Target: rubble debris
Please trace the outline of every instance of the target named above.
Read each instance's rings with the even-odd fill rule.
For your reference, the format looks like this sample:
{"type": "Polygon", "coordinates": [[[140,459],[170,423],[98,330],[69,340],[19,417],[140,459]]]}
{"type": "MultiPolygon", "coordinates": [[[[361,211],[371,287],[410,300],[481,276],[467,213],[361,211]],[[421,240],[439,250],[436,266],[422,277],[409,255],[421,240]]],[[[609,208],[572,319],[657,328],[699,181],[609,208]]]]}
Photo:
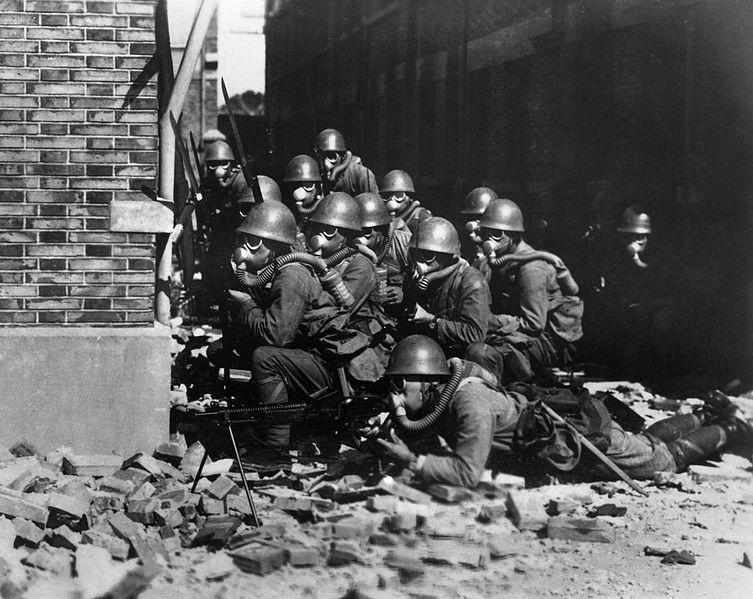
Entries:
{"type": "Polygon", "coordinates": [[[356,562],[362,562],[363,559],[357,546],[353,543],[349,541],[333,541],[330,547],[329,558],[327,563],[330,565],[341,565],[356,562]]]}
{"type": "Polygon", "coordinates": [[[378,487],[384,491],[392,495],[414,503],[423,504],[431,504],[431,496],[419,490],[394,480],[390,477],[385,477],[379,481],[378,487]]]}
{"type": "Polygon", "coordinates": [[[507,515],[507,506],[504,504],[490,504],[486,503],[481,505],[479,512],[476,518],[477,521],[484,524],[488,524],[496,522],[506,517],[507,515]]]}
{"type": "Polygon", "coordinates": [[[446,503],[459,503],[473,499],[477,496],[473,492],[465,488],[440,484],[432,484],[427,487],[426,490],[433,498],[446,503]]]}
{"type": "Polygon", "coordinates": [[[551,539],[557,539],[584,542],[614,543],[616,537],[615,529],[608,523],[602,520],[594,519],[571,518],[562,516],[556,516],[549,518],[547,524],[547,537],[551,539]]]}
{"type": "Polygon", "coordinates": [[[284,564],[285,558],[285,554],[283,549],[261,545],[254,545],[248,546],[233,552],[230,555],[236,565],[243,571],[263,576],[274,570],[279,569],[284,564]]]}
{"type": "Polygon", "coordinates": [[[24,438],[23,438],[12,445],[8,450],[11,455],[17,457],[22,457],[33,456],[38,455],[38,451],[34,445],[24,438]]]}
{"type": "Polygon", "coordinates": [[[695,565],[696,560],[692,553],[686,550],[676,551],[677,550],[672,550],[665,555],[661,561],[662,564],[672,564],[695,565]]]}
{"type": "Polygon", "coordinates": [[[581,507],[581,503],[573,499],[554,499],[550,500],[547,510],[547,512],[553,516],[572,513],[581,507]]]}
{"type": "Polygon", "coordinates": [[[595,506],[586,514],[590,518],[595,518],[600,516],[623,517],[627,512],[627,508],[622,506],[618,506],[612,503],[609,503],[595,506]]]}
{"type": "Polygon", "coordinates": [[[401,551],[389,551],[383,561],[387,567],[397,570],[400,582],[404,584],[417,580],[424,576],[426,568],[423,562],[413,554],[409,554],[401,551]]]}
{"type": "Polygon", "coordinates": [[[205,545],[216,548],[223,547],[236,531],[241,522],[240,518],[232,516],[224,516],[214,515],[208,517],[192,541],[192,546],[195,547],[205,545]]]}
{"type": "Polygon", "coordinates": [[[35,524],[21,517],[12,520],[12,525],[15,529],[15,534],[18,540],[23,543],[33,547],[38,547],[39,545],[45,537],[45,532],[35,524]]]}
{"type": "Polygon", "coordinates": [[[90,476],[99,477],[112,475],[121,468],[123,461],[123,457],[114,454],[96,455],[77,455],[71,454],[64,457],[62,468],[64,473],[79,476],[90,476]]]}
{"type": "Polygon", "coordinates": [[[506,498],[506,504],[509,514],[509,518],[519,530],[524,530],[539,531],[545,527],[549,518],[545,510],[546,501],[541,494],[535,491],[517,490],[519,491],[511,491],[506,498]]]}
{"type": "Polygon", "coordinates": [[[604,482],[599,482],[591,485],[591,489],[600,495],[606,495],[611,498],[614,495],[618,493],[626,493],[625,490],[618,487],[613,484],[604,482]]]}
{"type": "Polygon", "coordinates": [[[715,467],[717,466],[691,465],[687,470],[693,481],[698,483],[709,482],[740,481],[749,480],[753,479],[753,474],[749,471],[734,467],[725,466],[715,467]]]}
{"type": "Polygon", "coordinates": [[[16,495],[10,495],[11,491],[0,489],[0,514],[7,516],[23,518],[39,524],[45,525],[47,522],[49,511],[47,507],[26,499],[30,494],[19,493],[16,495]]]}
{"type": "Polygon", "coordinates": [[[753,569],[753,565],[749,556],[747,552],[743,552],[743,556],[742,558],[741,565],[750,569],[753,569]]]}

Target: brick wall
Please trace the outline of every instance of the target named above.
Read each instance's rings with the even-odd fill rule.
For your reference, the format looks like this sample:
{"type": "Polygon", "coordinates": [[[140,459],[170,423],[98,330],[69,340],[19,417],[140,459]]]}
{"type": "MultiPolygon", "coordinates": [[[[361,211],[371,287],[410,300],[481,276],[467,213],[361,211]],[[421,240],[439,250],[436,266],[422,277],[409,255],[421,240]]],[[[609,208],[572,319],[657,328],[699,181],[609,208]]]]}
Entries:
{"type": "Polygon", "coordinates": [[[158,143],[156,85],[156,73],[145,68],[154,52],[154,1],[104,1],[0,0],[0,324],[152,324],[155,262],[154,234],[109,232],[110,201],[145,199],[139,190],[142,184],[155,185],[158,143]]]}

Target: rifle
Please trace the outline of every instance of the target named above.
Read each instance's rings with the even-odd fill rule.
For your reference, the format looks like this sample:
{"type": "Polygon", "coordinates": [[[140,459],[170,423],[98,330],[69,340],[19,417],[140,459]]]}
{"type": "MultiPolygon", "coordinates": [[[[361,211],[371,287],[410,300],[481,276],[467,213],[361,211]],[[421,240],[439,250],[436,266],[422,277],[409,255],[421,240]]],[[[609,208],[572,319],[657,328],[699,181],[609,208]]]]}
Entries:
{"type": "Polygon", "coordinates": [[[263,198],[260,187],[257,174],[252,168],[252,159],[247,159],[234,115],[231,109],[229,97],[223,77],[221,80],[221,87],[231,125],[241,167],[246,183],[250,188],[256,201],[260,203],[263,202],[263,198]]]}
{"type": "Polygon", "coordinates": [[[171,111],[169,115],[171,125],[174,133],[176,144],[176,148],[181,159],[186,176],[187,174],[191,194],[184,207],[171,234],[173,241],[177,241],[180,237],[193,212],[196,204],[202,201],[203,197],[186,148],[178,125],[171,111]]]}

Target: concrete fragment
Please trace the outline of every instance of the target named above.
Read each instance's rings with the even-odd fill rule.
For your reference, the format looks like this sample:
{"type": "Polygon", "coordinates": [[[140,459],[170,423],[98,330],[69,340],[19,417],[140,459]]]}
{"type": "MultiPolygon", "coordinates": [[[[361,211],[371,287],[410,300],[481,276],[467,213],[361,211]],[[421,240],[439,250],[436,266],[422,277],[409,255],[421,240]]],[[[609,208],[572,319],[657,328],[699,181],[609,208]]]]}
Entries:
{"type": "Polygon", "coordinates": [[[46,524],[48,517],[48,508],[32,501],[25,499],[23,495],[29,495],[24,493],[19,497],[0,492],[0,514],[8,516],[23,518],[42,525],[46,524]]]}
{"type": "Polygon", "coordinates": [[[234,481],[224,475],[220,475],[205,492],[215,499],[222,500],[230,493],[239,494],[240,490],[234,481]]]}
{"type": "Polygon", "coordinates": [[[204,514],[209,515],[218,515],[227,513],[226,506],[224,501],[211,498],[207,496],[203,496],[201,500],[201,509],[204,514]]]}
{"type": "Polygon", "coordinates": [[[547,525],[548,517],[545,510],[545,502],[541,494],[534,492],[520,490],[518,491],[511,491],[506,498],[506,504],[510,519],[519,530],[527,530],[538,531],[542,529],[547,525]]]}
{"type": "Polygon", "coordinates": [[[156,490],[155,486],[148,481],[144,481],[141,485],[137,486],[128,496],[128,501],[139,500],[144,500],[150,498],[156,494],[156,490]]]}
{"type": "Polygon", "coordinates": [[[63,472],[70,475],[100,477],[109,476],[121,468],[123,461],[122,456],[113,454],[95,455],[76,455],[72,454],[65,457],[63,461],[63,472]]]}
{"type": "Polygon", "coordinates": [[[456,565],[473,568],[474,569],[485,568],[489,560],[489,550],[486,544],[478,544],[460,543],[453,541],[439,540],[433,542],[428,548],[422,552],[421,559],[426,563],[456,565]]]}
{"type": "Polygon", "coordinates": [[[71,550],[75,550],[78,545],[81,541],[81,533],[72,531],[68,526],[63,525],[52,530],[48,530],[46,534],[46,539],[50,546],[55,547],[59,547],[71,550]]]}
{"type": "Polygon", "coordinates": [[[183,516],[179,510],[175,509],[155,509],[153,513],[153,519],[154,523],[161,527],[177,527],[181,525],[183,521],[183,516]]]}
{"type": "Polygon", "coordinates": [[[441,484],[431,484],[425,490],[434,498],[445,503],[458,503],[474,499],[477,496],[471,491],[466,488],[441,484]]]}
{"type": "Polygon", "coordinates": [[[510,550],[510,536],[504,536],[502,537],[492,538],[487,543],[488,550],[492,559],[503,559],[515,556],[517,553],[510,550]]]}
{"type": "Polygon", "coordinates": [[[184,474],[178,469],[168,463],[143,453],[139,452],[127,460],[123,464],[123,468],[135,467],[142,469],[159,479],[168,477],[181,481],[185,480],[184,474]]]}
{"type": "Polygon", "coordinates": [[[415,503],[423,504],[427,504],[431,503],[431,496],[410,486],[400,483],[389,477],[384,477],[379,482],[378,487],[391,495],[402,498],[415,503]]]}
{"type": "Polygon", "coordinates": [[[290,540],[285,540],[281,541],[263,541],[263,544],[280,549],[284,552],[285,563],[289,565],[297,567],[312,566],[318,564],[321,559],[321,552],[315,547],[290,540]]]}
{"type": "Polygon", "coordinates": [[[175,466],[179,466],[186,453],[187,449],[186,441],[184,435],[180,433],[173,433],[170,437],[170,441],[159,445],[154,452],[154,456],[159,459],[170,463],[175,466]]]}
{"type": "Polygon", "coordinates": [[[33,547],[37,547],[41,543],[45,536],[45,532],[35,524],[23,518],[15,518],[12,522],[17,538],[22,542],[33,547]]]}
{"type": "MultiPolygon", "coordinates": [[[[191,479],[195,478],[200,464],[205,452],[205,448],[200,442],[196,441],[187,449],[179,465],[180,470],[182,471],[191,479]]],[[[211,463],[211,458],[207,457],[205,466],[211,463]]]]}
{"type": "Polygon", "coordinates": [[[243,571],[259,575],[265,575],[270,572],[279,568],[284,564],[285,558],[285,554],[283,550],[278,548],[258,545],[246,547],[233,552],[230,555],[237,566],[243,571]]]}
{"type": "Polygon", "coordinates": [[[122,495],[115,495],[107,494],[105,495],[97,495],[92,499],[91,508],[92,511],[97,514],[101,514],[108,511],[121,511],[124,507],[124,499],[122,495]]]}
{"type": "Polygon", "coordinates": [[[158,507],[158,503],[156,499],[152,497],[141,500],[129,500],[126,505],[127,514],[129,518],[135,521],[146,525],[150,525],[154,523],[154,512],[158,507]]]}
{"type": "Polygon", "coordinates": [[[412,554],[400,551],[389,551],[384,559],[384,563],[387,567],[397,570],[401,583],[405,584],[420,578],[425,574],[426,568],[422,561],[412,554]]]}
{"type": "Polygon", "coordinates": [[[245,531],[234,536],[227,543],[228,548],[232,550],[255,542],[261,539],[269,539],[280,538],[284,536],[286,531],[285,525],[281,523],[275,523],[271,524],[266,524],[262,526],[245,531]]]}
{"type": "Polygon", "coordinates": [[[602,520],[594,519],[571,518],[563,516],[556,516],[549,519],[547,523],[547,537],[551,539],[558,539],[582,542],[590,542],[613,543],[616,537],[615,529],[608,523],[602,520]]]}
{"type": "Polygon", "coordinates": [[[357,539],[364,539],[370,535],[374,528],[373,524],[369,521],[357,518],[350,518],[340,522],[335,522],[331,524],[331,536],[335,538],[356,540],[357,539]]]}

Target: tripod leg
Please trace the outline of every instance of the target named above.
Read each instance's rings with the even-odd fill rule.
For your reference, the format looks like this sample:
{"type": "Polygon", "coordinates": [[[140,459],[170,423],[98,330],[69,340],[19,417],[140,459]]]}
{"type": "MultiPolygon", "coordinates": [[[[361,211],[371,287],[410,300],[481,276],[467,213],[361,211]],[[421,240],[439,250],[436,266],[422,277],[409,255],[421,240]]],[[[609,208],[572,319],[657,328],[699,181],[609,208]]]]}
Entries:
{"type": "Polygon", "coordinates": [[[225,411],[224,415],[225,421],[234,451],[237,464],[239,468],[245,492],[252,514],[254,525],[257,527],[261,525],[252,496],[250,491],[241,460],[228,414],[225,411]]]}
{"type": "Polygon", "coordinates": [[[205,448],[204,454],[202,458],[198,469],[193,482],[191,490],[191,493],[194,493],[197,485],[200,478],[208,456],[208,452],[205,448]]]}

